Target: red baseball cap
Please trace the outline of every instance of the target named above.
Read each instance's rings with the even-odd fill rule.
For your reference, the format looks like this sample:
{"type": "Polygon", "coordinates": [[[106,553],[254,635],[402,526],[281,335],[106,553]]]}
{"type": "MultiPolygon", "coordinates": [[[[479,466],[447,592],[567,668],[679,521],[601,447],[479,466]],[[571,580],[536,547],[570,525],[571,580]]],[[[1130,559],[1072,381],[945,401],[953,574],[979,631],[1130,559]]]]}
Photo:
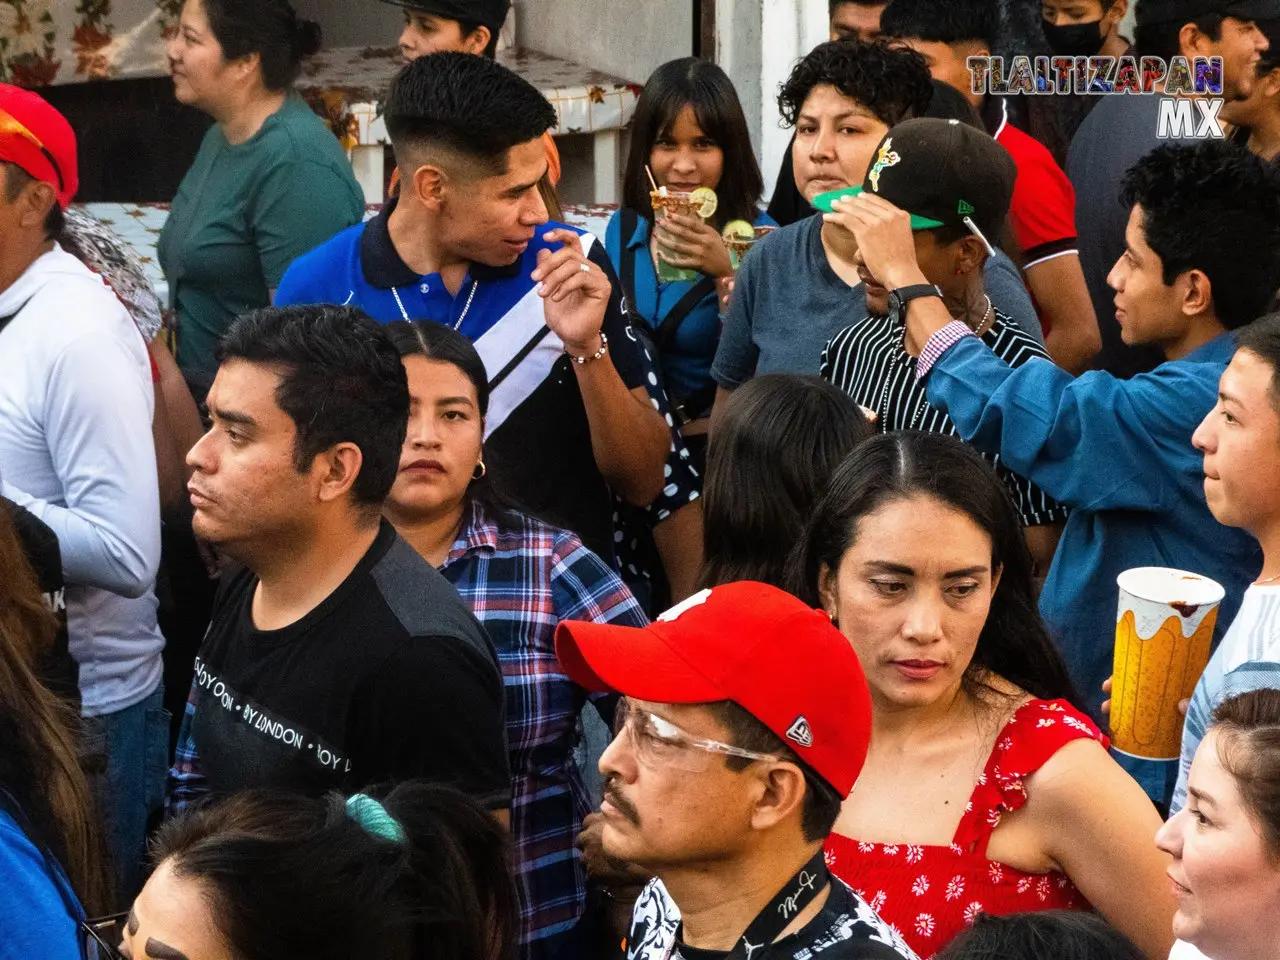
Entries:
{"type": "Polygon", "coordinates": [[[67,119],[37,93],[9,84],[0,84],[0,160],[15,164],[37,180],[54,186],[60,207],[65,209],[78,191],[78,171],[76,137],[67,119]]]}
{"type": "Polygon", "coordinates": [[[660,703],[694,704],[728,700],[738,704],[782,739],[804,762],[846,798],[851,791],[867,754],[871,730],[871,699],[865,675],[850,644],[825,615],[778,588],[746,580],[701,591],[665,613],[647,627],[638,628],[574,621],[561,621],[555,634],[557,656],[570,678],[591,691],[614,691],[637,699],[660,703]]]}

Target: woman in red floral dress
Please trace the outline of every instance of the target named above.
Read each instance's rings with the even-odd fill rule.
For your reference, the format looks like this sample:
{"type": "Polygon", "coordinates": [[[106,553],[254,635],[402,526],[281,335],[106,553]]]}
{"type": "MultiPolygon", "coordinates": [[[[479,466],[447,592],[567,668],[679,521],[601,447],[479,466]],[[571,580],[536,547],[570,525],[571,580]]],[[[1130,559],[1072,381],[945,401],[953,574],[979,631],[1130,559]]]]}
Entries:
{"type": "Polygon", "coordinates": [[[1015,513],[997,476],[980,456],[950,436],[900,433],[881,435],[863,443],[837,470],[801,541],[794,585],[801,596],[828,612],[859,653],[871,689],[875,724],[867,762],[826,846],[831,871],[857,889],[924,959],[936,953],[981,912],[1000,914],[1058,908],[1096,909],[1152,958],[1168,956],[1174,905],[1165,872],[1167,860],[1151,843],[1161,820],[1141,789],[1107,754],[1107,739],[1074,705],[1072,682],[1036,611],[1031,563],[1015,513]]]}

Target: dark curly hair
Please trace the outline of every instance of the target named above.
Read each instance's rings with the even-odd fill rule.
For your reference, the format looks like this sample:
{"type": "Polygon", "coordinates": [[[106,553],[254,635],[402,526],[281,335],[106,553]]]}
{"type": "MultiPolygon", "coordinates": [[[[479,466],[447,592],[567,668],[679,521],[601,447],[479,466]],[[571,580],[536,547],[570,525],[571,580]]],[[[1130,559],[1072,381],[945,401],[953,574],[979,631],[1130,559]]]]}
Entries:
{"type": "Polygon", "coordinates": [[[952,44],[973,41],[981,43],[994,52],[999,39],[1001,24],[999,5],[991,0],[892,0],[881,15],[881,31],[884,36],[897,39],[917,39],[922,41],[952,44]]]}
{"type": "Polygon", "coordinates": [[[787,126],[794,126],[805,102],[816,86],[828,85],[867,108],[886,125],[893,126],[904,120],[923,115],[933,95],[930,74],[925,59],[913,51],[880,40],[868,43],[850,39],[820,44],[794,66],[778,95],[779,111],[787,126]]]}
{"type": "Polygon", "coordinates": [[[1228,329],[1235,329],[1258,318],[1268,308],[1280,286],[1280,171],[1235,143],[1207,139],[1192,145],[1166,145],[1156,148],[1127,171],[1123,179],[1121,202],[1126,208],[1141,207],[1145,241],[1160,258],[1166,286],[1187,270],[1198,269],[1209,279],[1217,319],[1228,329]]]}

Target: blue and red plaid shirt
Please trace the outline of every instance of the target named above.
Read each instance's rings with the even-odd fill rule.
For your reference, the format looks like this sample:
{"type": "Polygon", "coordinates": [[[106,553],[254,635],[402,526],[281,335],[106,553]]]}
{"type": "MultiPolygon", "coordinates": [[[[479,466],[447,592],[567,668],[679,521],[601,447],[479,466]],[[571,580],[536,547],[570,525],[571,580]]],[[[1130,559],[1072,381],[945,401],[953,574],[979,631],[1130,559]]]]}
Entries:
{"type": "Polygon", "coordinates": [[[521,946],[524,958],[553,955],[557,936],[572,929],[585,909],[587,878],[573,843],[590,808],[582,777],[573,757],[579,714],[591,695],[564,674],[554,652],[554,628],[563,619],[641,627],[648,623],[637,602],[615,572],[573,534],[517,513],[497,519],[473,503],[440,573],[453,584],[492,638],[503,673],[507,700],[507,732],[512,774],[511,829],[517,882],[522,896],[521,946]]]}

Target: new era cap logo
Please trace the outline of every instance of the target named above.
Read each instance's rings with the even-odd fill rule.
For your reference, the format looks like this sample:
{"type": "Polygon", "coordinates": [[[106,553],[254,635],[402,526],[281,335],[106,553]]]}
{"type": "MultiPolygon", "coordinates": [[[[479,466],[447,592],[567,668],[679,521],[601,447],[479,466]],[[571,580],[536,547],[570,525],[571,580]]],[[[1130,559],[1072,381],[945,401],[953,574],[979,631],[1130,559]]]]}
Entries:
{"type": "Polygon", "coordinates": [[[711,589],[705,589],[693,595],[659,615],[656,619],[661,622],[668,622],[673,621],[692,608],[706,603],[712,593],[711,589]]]}
{"type": "Polygon", "coordinates": [[[975,212],[975,208],[965,200],[961,199],[958,204],[957,213],[961,216],[968,216],[975,212]]]}
{"type": "Polygon", "coordinates": [[[801,714],[792,724],[786,732],[785,736],[800,746],[808,748],[813,745],[812,731],[806,718],[801,714]]]}

